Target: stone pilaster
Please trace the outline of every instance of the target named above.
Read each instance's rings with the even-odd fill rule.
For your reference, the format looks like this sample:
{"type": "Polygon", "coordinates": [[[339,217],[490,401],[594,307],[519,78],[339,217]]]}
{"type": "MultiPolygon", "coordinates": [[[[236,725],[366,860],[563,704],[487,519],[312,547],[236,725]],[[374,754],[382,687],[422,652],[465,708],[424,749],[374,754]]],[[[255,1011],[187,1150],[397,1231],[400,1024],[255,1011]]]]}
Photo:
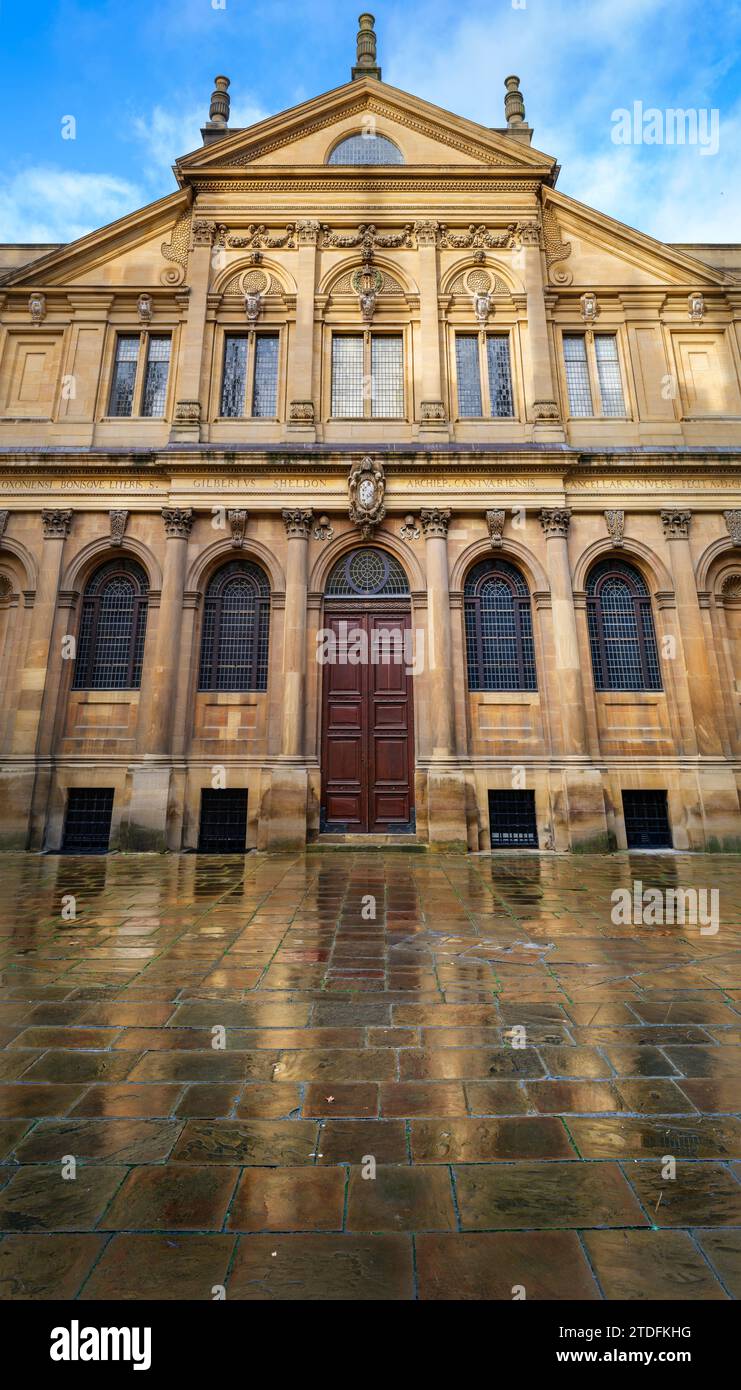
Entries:
{"type": "Polygon", "coordinates": [[[689,510],[668,509],[661,512],[661,519],[669,552],[669,560],[675,591],[678,630],[680,634],[698,751],[699,755],[716,756],[723,752],[723,743],[719,726],[719,703],[716,697],[718,678],[712,674],[705,636],[703,620],[695,579],[689,536],[692,514],[689,510]]]}
{"type": "Polygon", "coordinates": [[[425,537],[427,581],[427,693],[431,742],[431,755],[428,782],[429,837],[430,843],[463,849],[467,847],[467,832],[464,776],[456,760],[456,740],[452,656],[452,635],[447,540],[450,511],[434,508],[420,510],[420,519],[425,537]]]}
{"type": "Polygon", "coordinates": [[[192,508],[165,508],[162,512],[166,538],[162,585],[152,663],[145,663],[144,676],[147,688],[143,693],[141,714],[149,716],[140,738],[145,758],[130,769],[130,793],[127,817],[121,824],[121,848],[130,851],[158,851],[180,848],[178,827],[171,824],[168,816],[173,772],[174,734],[178,704],[178,681],[182,652],[182,629],[188,542],[193,522],[192,508]]]}
{"type": "Polygon", "coordinates": [[[282,515],[287,537],[286,580],[282,682],[281,764],[273,769],[269,791],[265,805],[270,814],[265,847],[273,850],[302,848],[306,840],[308,777],[305,762],[305,735],[308,557],[308,547],[314,515],[310,509],[284,509],[282,515]]]}
{"type": "Polygon", "coordinates": [[[146,745],[148,753],[166,756],[171,753],[173,720],[177,686],[177,674],[181,657],[180,644],[188,544],[193,522],[193,511],[189,508],[164,508],[162,514],[166,537],[165,555],[154,659],[148,678],[151,684],[150,727],[146,745]]]}
{"type": "Polygon", "coordinates": [[[310,442],[316,439],[315,404],[313,397],[314,330],[317,244],[320,228],[318,220],[304,219],[297,222],[296,282],[297,286],[296,319],[291,338],[288,363],[288,434],[300,434],[303,439],[310,442]]]}
{"type": "Polygon", "coordinates": [[[447,415],[442,397],[442,386],[438,289],[437,242],[439,227],[436,221],[426,220],[415,223],[415,230],[418,249],[417,270],[420,298],[420,326],[422,350],[421,400],[420,405],[420,437],[449,438],[447,415]]]}
{"type": "Polygon", "coordinates": [[[34,756],[37,748],[43,699],[50,658],[50,647],[54,623],[65,541],[69,533],[72,520],[72,512],[68,510],[44,510],[42,514],[43,540],[37,585],[32,612],[28,642],[21,679],[12,743],[12,753],[34,756]]]}
{"type": "Polygon", "coordinates": [[[192,228],[192,242],[188,260],[188,288],[187,313],[180,339],[175,396],[175,412],[170,437],[173,442],[185,441],[198,442],[201,437],[201,421],[203,410],[200,388],[204,341],[213,250],[218,231],[214,223],[195,218],[192,228]]]}
{"type": "Polygon", "coordinates": [[[37,761],[44,745],[48,751],[58,692],[61,658],[55,663],[54,642],[60,636],[58,606],[65,542],[70,530],[73,513],[67,510],[48,509],[42,512],[43,538],[37,584],[30,616],[25,653],[17,687],[17,700],[9,740],[14,766],[3,779],[2,792],[5,828],[2,848],[42,848],[43,825],[51,781],[51,768],[47,760],[42,767],[37,761]],[[50,675],[55,667],[56,680],[50,675]]]}
{"type": "MultiPolygon", "coordinates": [[[[582,676],[577,622],[568,551],[568,534],[572,512],[565,508],[541,510],[541,522],[546,538],[546,564],[550,585],[554,660],[561,729],[560,746],[555,750],[564,761],[562,775],[563,801],[560,809],[555,812],[555,829],[557,840],[567,833],[570,837],[571,846],[607,850],[607,822],[600,771],[585,765],[588,753],[588,730],[582,676]]],[[[557,735],[558,724],[554,721],[553,734],[557,735]]]]}
{"type": "Polygon", "coordinates": [[[563,441],[564,435],[553,377],[545,303],[543,273],[537,224],[529,224],[521,229],[521,246],[519,254],[523,257],[525,286],[527,298],[527,359],[529,366],[529,407],[534,423],[534,438],[563,441]]]}
{"type": "Polygon", "coordinates": [[[287,534],[286,587],[284,625],[284,647],[282,703],[283,707],[281,751],[283,757],[302,757],[304,753],[304,718],[306,675],[307,588],[308,582],[308,544],[313,518],[312,510],[288,509],[281,512],[287,534]]]}

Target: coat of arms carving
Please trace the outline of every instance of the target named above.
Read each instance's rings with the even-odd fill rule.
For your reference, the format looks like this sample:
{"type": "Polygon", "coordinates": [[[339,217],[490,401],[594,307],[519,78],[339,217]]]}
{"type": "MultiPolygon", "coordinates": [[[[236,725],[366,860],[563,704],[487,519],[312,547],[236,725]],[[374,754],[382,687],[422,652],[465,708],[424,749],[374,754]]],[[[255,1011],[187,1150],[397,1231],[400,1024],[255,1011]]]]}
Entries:
{"type": "Polygon", "coordinates": [[[371,535],[374,527],[381,523],[386,514],[385,499],[386,482],[383,466],[375,461],[369,456],[365,456],[361,461],[353,466],[348,477],[349,503],[349,512],[350,520],[360,527],[363,538],[367,540],[371,535]]]}

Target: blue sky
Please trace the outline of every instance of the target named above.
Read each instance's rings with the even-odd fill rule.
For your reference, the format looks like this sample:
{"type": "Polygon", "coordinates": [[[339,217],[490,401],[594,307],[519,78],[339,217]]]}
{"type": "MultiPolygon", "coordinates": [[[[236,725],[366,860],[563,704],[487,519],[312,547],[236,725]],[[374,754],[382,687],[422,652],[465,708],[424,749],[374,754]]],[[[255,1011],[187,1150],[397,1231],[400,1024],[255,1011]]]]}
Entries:
{"type": "MultiPolygon", "coordinates": [[[[379,0],[374,6],[384,80],[488,126],[503,126],[503,78],[518,72],[537,147],[557,157],[562,166],[558,189],[666,241],[741,241],[741,3],[701,0],[379,0]],[[612,113],[639,101],[648,107],[718,110],[721,136],[717,154],[702,153],[700,145],[613,144],[612,113]]],[[[231,77],[232,125],[245,125],[342,83],[350,76],[360,4],[327,0],[0,0],[0,82],[4,156],[0,170],[0,241],[66,241],[174,190],[173,158],[198,146],[216,72],[231,77]],[[62,139],[62,120],[74,115],[76,139],[62,139]]]]}

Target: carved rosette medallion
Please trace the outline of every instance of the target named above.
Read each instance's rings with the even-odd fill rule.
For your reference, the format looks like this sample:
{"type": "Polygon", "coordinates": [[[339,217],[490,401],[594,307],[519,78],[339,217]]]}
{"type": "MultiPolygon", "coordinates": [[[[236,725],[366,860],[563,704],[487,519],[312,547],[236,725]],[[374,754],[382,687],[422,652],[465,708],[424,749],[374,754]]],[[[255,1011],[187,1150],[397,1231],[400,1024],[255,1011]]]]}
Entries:
{"type": "Polygon", "coordinates": [[[386,516],[385,499],[386,484],[383,466],[366,455],[362,460],[351,468],[348,478],[349,510],[350,520],[358,526],[364,539],[368,539],[374,529],[386,516]]]}

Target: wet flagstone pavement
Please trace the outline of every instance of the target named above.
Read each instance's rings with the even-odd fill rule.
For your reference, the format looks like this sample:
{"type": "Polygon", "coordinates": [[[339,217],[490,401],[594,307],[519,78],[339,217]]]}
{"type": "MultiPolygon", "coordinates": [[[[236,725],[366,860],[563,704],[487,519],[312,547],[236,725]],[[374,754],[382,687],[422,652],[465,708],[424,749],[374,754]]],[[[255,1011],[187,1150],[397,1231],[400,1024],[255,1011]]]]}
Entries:
{"type": "Polygon", "coordinates": [[[297,856],[65,858],[11,855],[0,857],[0,1298],[212,1299],[223,1284],[229,1299],[505,1299],[523,1285],[528,1299],[728,1299],[741,1293],[741,861],[728,856],[493,857],[320,850],[297,856]],[[647,887],[718,887],[721,924],[714,935],[694,925],[613,925],[610,894],[636,879],[647,887]],[[668,1157],[676,1160],[676,1177],[664,1176],[668,1157]]]}

